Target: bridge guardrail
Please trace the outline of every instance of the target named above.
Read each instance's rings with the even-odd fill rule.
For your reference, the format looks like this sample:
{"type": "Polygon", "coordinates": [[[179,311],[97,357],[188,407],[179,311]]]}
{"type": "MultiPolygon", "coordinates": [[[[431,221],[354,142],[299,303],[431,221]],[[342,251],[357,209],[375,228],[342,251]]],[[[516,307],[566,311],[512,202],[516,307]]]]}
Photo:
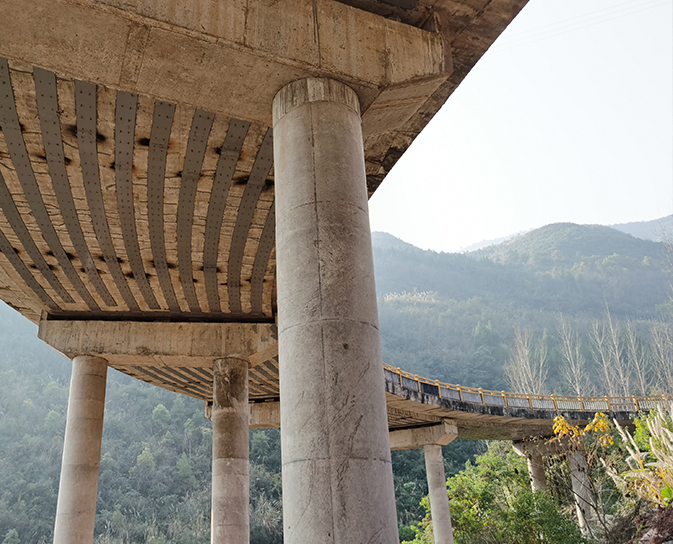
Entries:
{"type": "Polygon", "coordinates": [[[453,400],[488,406],[514,407],[560,411],[580,411],[595,412],[618,411],[635,412],[654,409],[659,403],[672,401],[673,397],[664,395],[659,396],[587,397],[551,395],[537,395],[494,391],[451,384],[424,378],[384,363],[385,380],[399,385],[411,390],[453,400]]]}

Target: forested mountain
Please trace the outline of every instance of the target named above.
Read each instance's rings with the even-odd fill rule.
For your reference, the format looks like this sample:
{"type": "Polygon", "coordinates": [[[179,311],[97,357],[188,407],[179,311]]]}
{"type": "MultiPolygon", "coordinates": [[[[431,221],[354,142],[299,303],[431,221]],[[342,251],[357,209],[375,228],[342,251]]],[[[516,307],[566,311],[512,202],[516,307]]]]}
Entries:
{"type": "Polygon", "coordinates": [[[399,293],[407,291],[431,291],[442,299],[465,301],[478,297],[488,308],[550,311],[596,317],[604,311],[606,302],[614,314],[633,317],[653,317],[656,313],[656,307],[667,299],[669,278],[666,249],[663,244],[639,239],[607,227],[594,225],[553,224],[519,236],[503,243],[466,254],[439,253],[411,248],[394,247],[389,241],[382,247],[374,237],[377,287],[380,293],[399,293]]]}
{"type": "MultiPolygon", "coordinates": [[[[373,241],[384,361],[407,370],[448,382],[500,390],[514,385],[571,394],[583,387],[582,393],[641,392],[662,390],[662,382],[673,383],[673,376],[663,374],[668,367],[673,374],[673,333],[669,321],[669,272],[664,244],[640,240],[606,227],[557,224],[527,233],[504,243],[467,254],[451,254],[423,251],[383,233],[374,233],[373,241]],[[528,362],[545,369],[536,384],[516,382],[516,364],[528,362]]],[[[156,388],[111,371],[108,382],[96,534],[96,544],[206,544],[209,540],[211,424],[203,415],[203,403],[156,388]]],[[[14,530],[22,544],[50,543],[55,510],[70,369],[69,362],[36,339],[36,327],[0,303],[0,542],[14,543],[14,530]]],[[[251,432],[251,544],[282,543],[279,432],[271,430],[251,432]]],[[[393,453],[399,521],[405,525],[424,516],[418,501],[428,492],[421,450],[393,453]]],[[[478,442],[456,441],[444,449],[447,476],[457,473],[483,446],[478,442]]]]}

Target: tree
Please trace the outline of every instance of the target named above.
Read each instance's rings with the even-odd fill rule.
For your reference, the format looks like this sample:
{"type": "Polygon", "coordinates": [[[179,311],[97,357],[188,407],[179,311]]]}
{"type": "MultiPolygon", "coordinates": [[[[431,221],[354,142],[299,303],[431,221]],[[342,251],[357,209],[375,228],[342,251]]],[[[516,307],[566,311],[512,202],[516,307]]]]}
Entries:
{"type": "Polygon", "coordinates": [[[651,330],[651,340],[652,358],[653,374],[658,378],[655,385],[660,392],[665,393],[670,392],[673,382],[673,335],[671,332],[671,326],[667,323],[653,323],[651,330]]]}
{"type": "Polygon", "coordinates": [[[603,322],[597,320],[593,321],[589,333],[595,362],[600,369],[607,394],[611,396],[631,396],[631,374],[627,359],[624,355],[624,349],[617,326],[614,322],[608,309],[606,307],[606,317],[603,322]]]}
{"type": "Polygon", "coordinates": [[[626,347],[626,351],[630,369],[633,377],[631,394],[647,396],[651,381],[650,366],[650,360],[644,347],[637,335],[634,323],[629,320],[626,324],[624,332],[626,347]]]}
{"type": "Polygon", "coordinates": [[[5,537],[2,542],[2,544],[21,544],[21,542],[18,533],[15,529],[11,529],[6,533],[5,537]]]}
{"type": "Polygon", "coordinates": [[[171,415],[168,409],[162,404],[158,404],[152,412],[152,420],[159,425],[160,429],[165,429],[169,424],[171,419],[171,415]]]}
{"type": "Polygon", "coordinates": [[[510,357],[509,363],[505,371],[510,390],[514,392],[541,394],[548,392],[546,383],[549,370],[548,365],[548,351],[545,341],[540,341],[534,344],[531,330],[515,327],[514,344],[510,357]]]}
{"type": "Polygon", "coordinates": [[[558,319],[558,330],[561,342],[560,350],[563,360],[563,365],[561,369],[561,375],[564,382],[576,396],[584,396],[592,394],[593,387],[590,380],[586,365],[586,360],[582,351],[582,343],[579,334],[572,326],[568,318],[561,316],[558,319]]]}
{"type": "MultiPolygon", "coordinates": [[[[487,452],[477,457],[474,464],[468,462],[464,470],[447,480],[455,544],[478,544],[496,542],[504,542],[514,544],[578,544],[586,542],[577,526],[549,494],[530,491],[525,459],[515,454],[508,442],[490,442],[487,452]]],[[[429,544],[433,543],[429,505],[426,497],[423,502],[428,514],[417,531],[413,544],[429,544]]]]}

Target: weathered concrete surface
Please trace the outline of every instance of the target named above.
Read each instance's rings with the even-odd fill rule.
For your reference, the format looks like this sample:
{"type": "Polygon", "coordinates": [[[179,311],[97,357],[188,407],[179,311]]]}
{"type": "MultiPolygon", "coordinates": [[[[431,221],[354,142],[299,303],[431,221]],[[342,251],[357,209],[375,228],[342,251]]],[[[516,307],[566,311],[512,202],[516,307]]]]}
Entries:
{"type": "Polygon", "coordinates": [[[434,539],[435,544],[454,544],[451,521],[449,501],[447,492],[446,479],[444,468],[444,462],[441,445],[436,444],[434,445],[424,445],[424,451],[429,492],[429,496],[434,539]]]}
{"type": "Polygon", "coordinates": [[[248,360],[236,358],[223,358],[214,361],[213,400],[212,416],[213,428],[211,541],[211,544],[249,544],[249,438],[248,373],[248,360]]]}
{"type": "Polygon", "coordinates": [[[448,444],[458,437],[458,429],[454,422],[450,420],[445,420],[441,424],[432,426],[398,430],[390,432],[390,440],[391,450],[417,449],[429,445],[435,445],[444,446],[448,444]]]}
{"type": "Polygon", "coordinates": [[[54,544],[93,544],[97,492],[100,461],[107,369],[107,362],[100,357],[80,356],[73,358],[64,445],[54,535],[54,544]]]}
{"type": "Polygon", "coordinates": [[[43,319],[40,323],[38,337],[68,357],[78,353],[86,353],[103,357],[113,366],[120,365],[181,366],[211,366],[214,359],[223,356],[245,358],[255,365],[277,355],[277,329],[274,324],[252,323],[179,323],[116,321],[52,321],[43,319]]]}
{"type": "Polygon", "coordinates": [[[334,80],[310,79],[295,82],[281,90],[274,100],[274,147],[276,186],[279,343],[285,544],[323,543],[346,544],[355,543],[388,544],[398,539],[380,346],[358,98],[351,89],[334,80]]]}
{"type": "Polygon", "coordinates": [[[263,402],[261,403],[254,403],[250,404],[250,419],[249,426],[251,429],[278,428],[280,427],[280,402],[263,402]]]}

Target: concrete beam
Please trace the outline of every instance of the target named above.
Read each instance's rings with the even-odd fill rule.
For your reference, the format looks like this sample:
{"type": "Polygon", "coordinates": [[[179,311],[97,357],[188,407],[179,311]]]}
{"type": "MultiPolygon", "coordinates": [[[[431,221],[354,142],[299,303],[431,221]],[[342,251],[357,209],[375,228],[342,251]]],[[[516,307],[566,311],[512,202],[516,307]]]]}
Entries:
{"type": "Polygon", "coordinates": [[[447,445],[458,437],[458,429],[454,421],[449,420],[445,420],[440,424],[427,427],[399,430],[390,432],[390,436],[391,450],[417,449],[429,445],[436,445],[443,446],[447,445]]]}
{"type": "Polygon", "coordinates": [[[280,402],[264,402],[262,403],[254,403],[250,404],[250,428],[253,429],[280,428],[280,402]]]}
{"type": "Polygon", "coordinates": [[[70,357],[82,353],[104,357],[111,365],[194,366],[211,367],[213,360],[223,357],[237,357],[259,362],[258,360],[277,350],[277,328],[272,324],[222,323],[179,323],[112,321],[53,321],[44,319],[40,322],[38,337],[60,352],[70,357]]]}
{"type": "MultiPolygon", "coordinates": [[[[271,125],[271,102],[277,91],[292,81],[308,77],[331,77],[347,82],[356,91],[365,111],[384,88],[414,81],[437,78],[437,87],[447,79],[450,64],[445,57],[445,41],[441,34],[427,31],[360,10],[333,0],[282,0],[248,0],[169,2],[150,0],[33,0],[27,10],[22,0],[0,0],[0,12],[12,14],[12,24],[4,25],[0,37],[0,55],[53,71],[60,76],[85,80],[114,88],[146,94],[169,101],[196,105],[205,110],[271,125]]],[[[408,113],[409,103],[398,105],[404,112],[393,115],[396,124],[408,113]]]]}

